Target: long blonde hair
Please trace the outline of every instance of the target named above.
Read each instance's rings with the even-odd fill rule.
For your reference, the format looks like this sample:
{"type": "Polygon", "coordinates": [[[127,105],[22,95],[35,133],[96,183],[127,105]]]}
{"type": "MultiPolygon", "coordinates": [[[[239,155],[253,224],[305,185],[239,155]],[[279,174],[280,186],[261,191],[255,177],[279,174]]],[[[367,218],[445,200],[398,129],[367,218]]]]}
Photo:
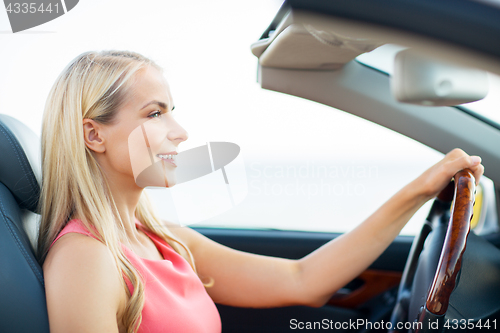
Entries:
{"type": "MultiPolygon", "coordinates": [[[[119,109],[123,104],[134,75],[141,69],[149,65],[161,70],[153,61],[137,53],[125,51],[105,51],[101,52],[86,52],[75,58],[58,77],[49,94],[44,111],[42,130],[42,190],[38,208],[41,215],[41,221],[38,239],[37,255],[40,265],[44,262],[51,244],[72,216],[79,216],[87,229],[110,249],[119,270],[130,281],[134,288],[131,296],[126,283],[121,281],[129,297],[123,318],[123,323],[128,332],[136,332],[140,326],[142,309],[144,305],[144,282],[139,273],[123,253],[119,240],[119,222],[123,228],[123,222],[117,209],[105,176],[89,148],[85,144],[82,123],[83,119],[92,119],[103,124],[112,123],[119,109]]],[[[155,213],[145,191],[143,191],[136,210],[136,216],[145,227],[168,242],[176,252],[184,256],[196,273],[194,259],[189,249],[168,230],[155,213]],[[181,254],[181,247],[186,251],[181,254]]]]}

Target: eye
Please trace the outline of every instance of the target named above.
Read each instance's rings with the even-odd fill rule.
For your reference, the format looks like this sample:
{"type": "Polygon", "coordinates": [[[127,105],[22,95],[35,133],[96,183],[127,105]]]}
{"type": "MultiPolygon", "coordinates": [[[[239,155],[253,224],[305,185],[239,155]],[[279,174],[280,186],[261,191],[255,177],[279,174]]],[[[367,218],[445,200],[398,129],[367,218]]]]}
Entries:
{"type": "Polygon", "coordinates": [[[161,112],[158,110],[155,111],[147,117],[152,118],[159,118],[157,117],[161,116],[161,112]]]}

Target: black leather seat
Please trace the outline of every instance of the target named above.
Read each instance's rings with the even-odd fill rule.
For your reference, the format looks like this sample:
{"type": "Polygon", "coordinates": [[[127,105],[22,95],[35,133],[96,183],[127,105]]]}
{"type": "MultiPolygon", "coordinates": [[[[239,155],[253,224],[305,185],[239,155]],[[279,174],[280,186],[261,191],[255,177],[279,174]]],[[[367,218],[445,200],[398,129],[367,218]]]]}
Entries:
{"type": "Polygon", "coordinates": [[[39,215],[35,214],[37,206],[41,180],[40,161],[40,139],[33,131],[16,119],[5,115],[0,115],[0,332],[49,332],[49,328],[42,270],[35,257],[34,252],[39,215]]]}

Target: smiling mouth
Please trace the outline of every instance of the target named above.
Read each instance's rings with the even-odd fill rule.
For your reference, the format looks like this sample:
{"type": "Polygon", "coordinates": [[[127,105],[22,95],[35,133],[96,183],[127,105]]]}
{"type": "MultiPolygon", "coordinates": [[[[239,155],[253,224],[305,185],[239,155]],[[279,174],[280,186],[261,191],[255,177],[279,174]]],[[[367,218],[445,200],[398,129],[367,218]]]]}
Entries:
{"type": "Polygon", "coordinates": [[[176,154],[156,154],[158,155],[155,155],[163,161],[165,161],[175,166],[177,166],[175,162],[176,162],[177,157],[176,154]]]}

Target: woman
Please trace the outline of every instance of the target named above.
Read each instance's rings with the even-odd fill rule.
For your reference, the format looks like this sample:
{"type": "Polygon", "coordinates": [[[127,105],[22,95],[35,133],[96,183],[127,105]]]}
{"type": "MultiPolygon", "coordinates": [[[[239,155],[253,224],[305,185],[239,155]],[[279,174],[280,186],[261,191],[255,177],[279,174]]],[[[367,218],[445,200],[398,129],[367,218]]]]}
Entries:
{"type": "Polygon", "coordinates": [[[43,179],[40,210],[42,215],[37,254],[43,266],[51,332],[221,332],[220,319],[213,302],[234,306],[253,307],[272,307],[294,305],[323,306],[333,293],[362,272],[387,248],[413,214],[427,201],[436,196],[459,170],[470,167],[478,181],[484,170],[479,157],[455,149],[399,192],[354,230],[328,243],[300,260],[291,260],[244,253],[218,244],[189,228],[175,227],[157,218],[143,189],[144,181],[138,186],[139,174],[149,156],[151,164],[162,163],[166,187],[175,186],[175,163],[170,163],[165,155],[176,152],[179,144],[188,139],[188,133],[172,118],[173,100],[159,66],[135,52],[86,52],[73,60],[57,79],[49,95],[43,120],[42,141],[43,179]],[[142,132],[149,155],[140,154],[142,132]]]}

